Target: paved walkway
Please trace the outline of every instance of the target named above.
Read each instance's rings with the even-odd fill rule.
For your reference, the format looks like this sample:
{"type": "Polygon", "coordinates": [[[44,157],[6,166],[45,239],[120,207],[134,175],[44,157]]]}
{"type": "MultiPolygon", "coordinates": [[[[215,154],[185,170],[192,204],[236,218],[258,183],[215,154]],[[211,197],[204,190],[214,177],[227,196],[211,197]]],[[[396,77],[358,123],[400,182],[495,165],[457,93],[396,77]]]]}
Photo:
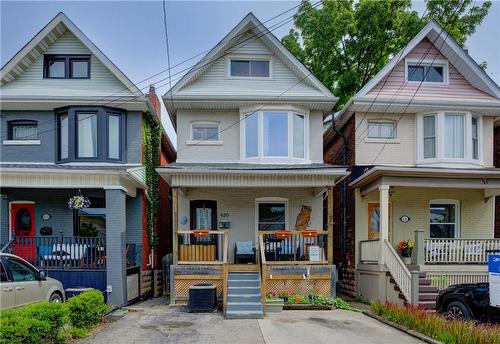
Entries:
{"type": "Polygon", "coordinates": [[[189,313],[180,307],[170,307],[164,304],[157,304],[149,302],[136,306],[137,311],[126,314],[123,318],[111,323],[98,333],[86,339],[82,343],[94,344],[157,343],[180,343],[255,344],[264,343],[271,344],[342,343],[352,344],[357,343],[423,343],[418,340],[360,313],[339,310],[329,311],[287,311],[280,313],[268,314],[265,319],[257,320],[225,320],[220,313],[204,314],[189,313]]]}

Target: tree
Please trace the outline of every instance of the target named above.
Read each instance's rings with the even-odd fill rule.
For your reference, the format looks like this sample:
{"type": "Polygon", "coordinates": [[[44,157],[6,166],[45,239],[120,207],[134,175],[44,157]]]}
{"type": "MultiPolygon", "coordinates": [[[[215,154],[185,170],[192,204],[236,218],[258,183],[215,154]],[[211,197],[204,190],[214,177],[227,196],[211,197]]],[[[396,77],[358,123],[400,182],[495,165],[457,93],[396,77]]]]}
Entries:
{"type": "Polygon", "coordinates": [[[421,19],[416,11],[411,10],[411,0],[329,0],[324,2],[322,8],[316,8],[307,1],[303,1],[294,19],[294,26],[287,35],[282,38],[283,44],[317,76],[334,94],[340,98],[336,108],[340,108],[360,89],[401,49],[423,28],[430,18],[433,18],[446,28],[459,44],[464,44],[467,38],[483,20],[491,4],[488,0],[479,7],[471,4],[472,0],[426,0],[428,14],[421,19]]]}

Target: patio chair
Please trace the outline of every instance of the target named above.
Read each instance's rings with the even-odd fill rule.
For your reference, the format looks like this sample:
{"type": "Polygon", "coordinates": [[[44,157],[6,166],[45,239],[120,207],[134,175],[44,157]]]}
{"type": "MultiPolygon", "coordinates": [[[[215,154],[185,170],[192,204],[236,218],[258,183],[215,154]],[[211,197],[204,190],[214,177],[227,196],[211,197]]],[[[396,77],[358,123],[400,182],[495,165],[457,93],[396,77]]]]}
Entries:
{"type": "Polygon", "coordinates": [[[253,243],[253,241],[237,241],[235,244],[235,251],[234,258],[235,264],[242,263],[256,263],[256,249],[253,243]]]}

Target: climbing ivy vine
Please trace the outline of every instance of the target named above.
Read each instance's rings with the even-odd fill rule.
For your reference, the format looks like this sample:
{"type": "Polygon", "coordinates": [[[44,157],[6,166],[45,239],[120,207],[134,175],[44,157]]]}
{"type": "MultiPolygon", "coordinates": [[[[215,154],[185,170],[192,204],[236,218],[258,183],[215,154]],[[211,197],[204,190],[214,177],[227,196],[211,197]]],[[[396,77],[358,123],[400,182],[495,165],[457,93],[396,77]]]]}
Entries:
{"type": "Polygon", "coordinates": [[[147,112],[145,116],[143,131],[144,162],[146,175],[146,184],[148,188],[147,195],[147,222],[148,240],[150,247],[154,247],[158,245],[158,237],[154,230],[158,213],[159,201],[159,177],[156,170],[160,163],[160,151],[161,129],[159,125],[151,113],[147,112]]]}

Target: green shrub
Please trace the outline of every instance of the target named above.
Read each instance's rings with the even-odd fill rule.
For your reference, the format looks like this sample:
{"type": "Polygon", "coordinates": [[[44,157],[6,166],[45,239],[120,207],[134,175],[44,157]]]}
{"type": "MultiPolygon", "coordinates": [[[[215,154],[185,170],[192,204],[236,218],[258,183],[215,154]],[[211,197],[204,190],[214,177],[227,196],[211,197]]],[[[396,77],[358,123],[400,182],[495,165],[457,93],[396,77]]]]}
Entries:
{"type": "Polygon", "coordinates": [[[71,327],[73,328],[70,328],[69,333],[70,334],[72,338],[81,339],[85,338],[89,335],[89,331],[86,329],[79,328],[75,327],[71,327]]]}
{"type": "Polygon", "coordinates": [[[67,305],[69,312],[69,319],[73,327],[87,329],[100,322],[107,311],[108,307],[104,302],[104,298],[101,292],[97,290],[89,290],[68,300],[67,305]]]}
{"type": "Polygon", "coordinates": [[[48,322],[50,326],[50,338],[57,338],[59,333],[66,322],[67,322],[68,310],[65,304],[59,303],[50,303],[47,301],[42,302],[26,306],[22,308],[17,311],[20,316],[27,318],[33,318],[39,320],[48,322]]]}
{"type": "Polygon", "coordinates": [[[50,323],[39,319],[26,317],[16,312],[10,312],[4,316],[4,312],[3,311],[0,320],[0,326],[1,330],[0,343],[4,344],[30,344],[34,343],[41,344],[52,343],[53,341],[51,335],[52,331],[50,323]]]}

